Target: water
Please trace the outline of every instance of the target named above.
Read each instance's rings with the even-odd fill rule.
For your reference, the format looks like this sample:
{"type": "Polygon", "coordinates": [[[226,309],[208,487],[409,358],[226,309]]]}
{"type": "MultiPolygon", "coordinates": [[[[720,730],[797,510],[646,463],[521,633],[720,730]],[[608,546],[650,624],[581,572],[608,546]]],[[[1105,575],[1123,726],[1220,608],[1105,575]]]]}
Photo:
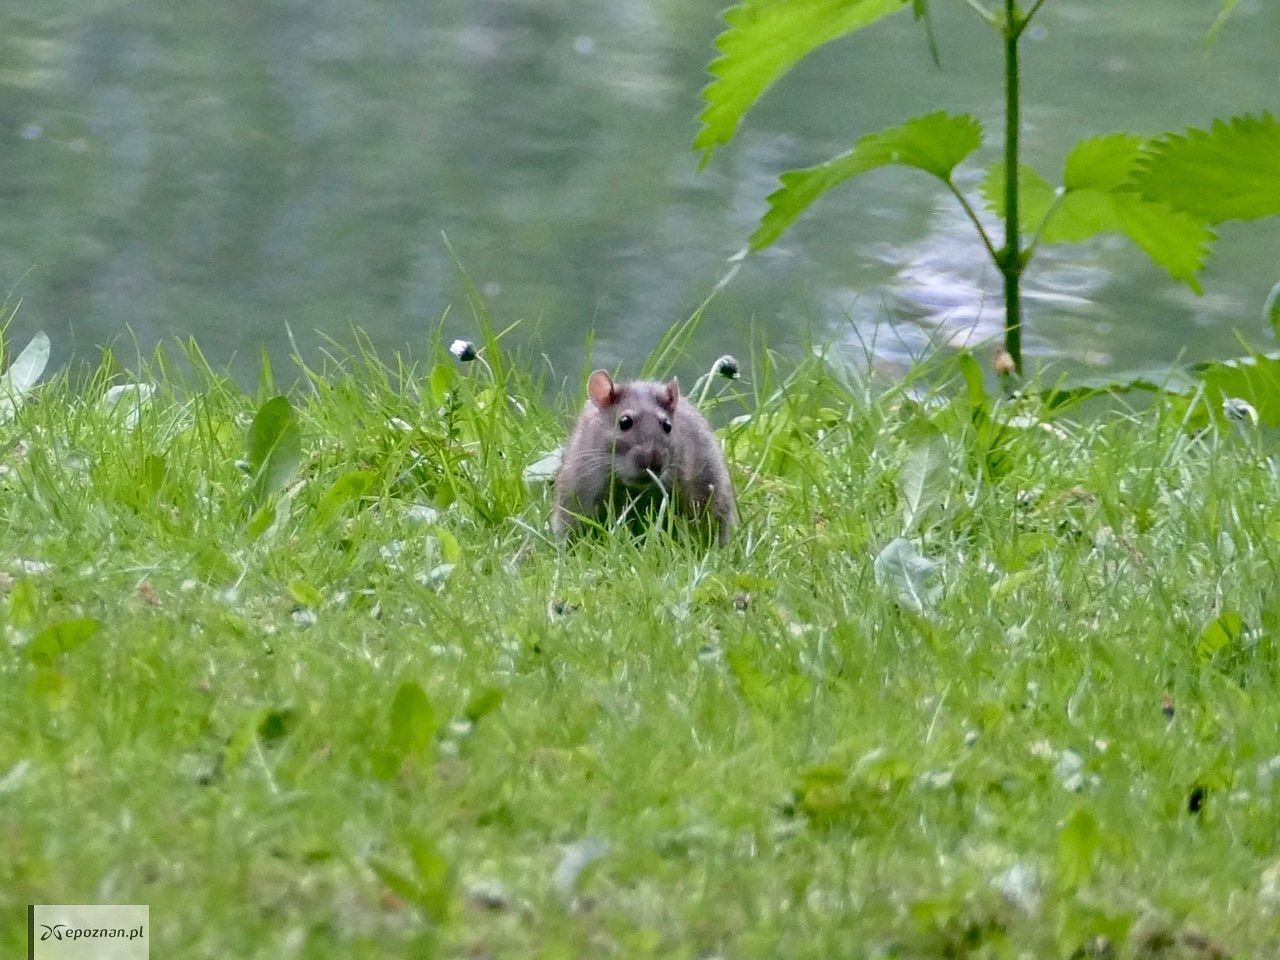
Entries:
{"type": "MultiPolygon", "coordinates": [[[[590,329],[596,362],[633,364],[711,291],[755,225],[779,171],[824,160],[867,132],[937,108],[975,113],[991,135],[1000,133],[999,44],[958,0],[934,0],[944,69],[931,66],[922,35],[904,14],[817,53],[751,112],[739,137],[699,173],[690,145],[721,4],[707,0],[576,3],[542,0],[245,0],[224,4],[27,0],[0,8],[0,287],[23,299],[9,342],[48,330],[59,362],[112,342],[125,354],[173,336],[195,336],[209,356],[248,375],[262,346],[283,357],[290,328],[305,353],[359,325],[382,351],[418,351],[442,330],[447,340],[472,330],[450,243],[501,325],[522,321],[511,336],[545,351],[558,376],[576,380],[590,329]]],[[[776,246],[751,258],[711,305],[689,365],[745,348],[753,330],[791,351],[810,340],[894,366],[928,343],[987,339],[1000,327],[998,279],[964,218],[923,173],[884,169],[829,194],[776,246]]],[[[1210,0],[1049,0],[1024,46],[1026,159],[1053,180],[1074,140],[1118,129],[1146,134],[1280,105],[1280,9],[1270,0],[1247,0],[1207,58],[1201,42],[1219,4],[1210,0]]],[[[1227,225],[1197,298],[1120,239],[1047,249],[1028,275],[1027,350],[1071,370],[1128,371],[1239,351],[1236,332],[1265,343],[1261,304],[1280,275],[1280,222],[1227,225]]],[[[961,176],[972,188],[982,165],[967,164],[961,176]]],[[[995,141],[982,149],[981,164],[996,160],[995,141]]]]}

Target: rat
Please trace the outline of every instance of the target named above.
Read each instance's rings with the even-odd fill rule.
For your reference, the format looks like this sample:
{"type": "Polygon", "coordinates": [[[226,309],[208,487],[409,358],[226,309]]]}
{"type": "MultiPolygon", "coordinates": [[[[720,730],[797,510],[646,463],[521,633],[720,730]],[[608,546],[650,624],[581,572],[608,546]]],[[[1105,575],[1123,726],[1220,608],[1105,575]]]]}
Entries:
{"type": "Polygon", "coordinates": [[[708,514],[715,523],[719,545],[726,545],[736,521],[736,507],[729,473],[718,441],[702,414],[680,392],[678,380],[615,382],[605,370],[595,370],[588,379],[588,401],[567,442],[555,482],[555,504],[551,520],[552,529],[562,540],[578,530],[582,519],[601,520],[611,507],[640,506],[667,496],[675,513],[704,523],[708,514]]]}

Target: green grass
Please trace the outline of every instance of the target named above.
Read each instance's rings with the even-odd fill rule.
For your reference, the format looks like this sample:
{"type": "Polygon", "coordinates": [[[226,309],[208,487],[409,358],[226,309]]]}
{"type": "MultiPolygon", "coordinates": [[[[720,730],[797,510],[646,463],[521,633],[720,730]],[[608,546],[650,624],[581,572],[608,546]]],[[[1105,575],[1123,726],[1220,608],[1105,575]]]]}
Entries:
{"type": "Polygon", "coordinates": [[[86,384],[55,376],[0,431],[0,953],[22,955],[25,903],[149,903],[153,957],[1157,957],[1274,956],[1280,948],[1280,671],[1277,666],[1280,481],[1267,439],[1223,427],[1189,432],[1185,402],[1040,424],[1042,409],[991,402],[964,381],[968,360],[937,372],[928,397],[912,400],[910,384],[864,389],[812,359],[784,375],[764,357],[712,412],[725,428],[743,519],[730,549],[705,553],[681,536],[599,537],[560,553],[544,534],[550,492],[522,470],[561,442],[575,397],[551,408],[519,362],[498,363],[489,340],[490,371],[440,354],[414,370],[354,357],[307,376],[286,410],[260,416],[255,452],[246,439],[273,386],[252,397],[197,363],[152,365],[155,394],[136,417],[99,399],[122,376],[109,360],[86,384]],[[935,565],[930,598],[915,611],[873,564],[882,549],[904,535],[935,565]],[[574,877],[565,853],[599,855],[574,877]]]}

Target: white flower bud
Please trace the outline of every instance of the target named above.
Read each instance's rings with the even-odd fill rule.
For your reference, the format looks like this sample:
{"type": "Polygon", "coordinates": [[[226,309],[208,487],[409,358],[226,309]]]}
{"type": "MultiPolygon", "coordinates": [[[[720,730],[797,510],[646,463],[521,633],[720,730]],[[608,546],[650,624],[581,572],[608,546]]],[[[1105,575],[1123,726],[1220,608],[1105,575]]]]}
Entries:
{"type": "Polygon", "coordinates": [[[1222,408],[1225,417],[1234,422],[1242,423],[1248,421],[1252,426],[1257,426],[1259,421],[1258,414],[1255,408],[1244,399],[1233,397],[1223,399],[1222,408]]]}
{"type": "Polygon", "coordinates": [[[474,360],[477,355],[475,347],[472,342],[460,339],[455,339],[449,347],[450,353],[461,362],[468,362],[474,360]]]}

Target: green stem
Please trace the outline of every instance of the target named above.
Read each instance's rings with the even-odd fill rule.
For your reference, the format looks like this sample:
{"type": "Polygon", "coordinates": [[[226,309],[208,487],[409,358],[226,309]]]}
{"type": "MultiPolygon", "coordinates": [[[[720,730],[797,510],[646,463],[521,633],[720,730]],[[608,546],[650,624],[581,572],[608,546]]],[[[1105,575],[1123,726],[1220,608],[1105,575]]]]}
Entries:
{"type": "Polygon", "coordinates": [[[964,3],[972,9],[990,26],[995,27],[999,26],[996,16],[989,10],[976,0],[963,0],[964,3]]]}
{"type": "Polygon", "coordinates": [[[1019,35],[1024,31],[1038,11],[1045,2],[1045,0],[1036,0],[1030,10],[1022,19],[1017,31],[1019,35]]]}
{"type": "Polygon", "coordinates": [[[994,245],[971,204],[950,179],[946,179],[945,183],[959,203],[977,231],[984,245],[994,262],[999,266],[1001,261],[1000,253],[995,249],[994,245]]]}
{"type": "Polygon", "coordinates": [[[1006,316],[1005,325],[1005,348],[1012,358],[1017,372],[1022,373],[1020,276],[1024,265],[1019,230],[1019,169],[1020,87],[1018,47],[1023,22],[1018,19],[1016,0],[1006,0],[1006,12],[1003,30],[1005,43],[1006,116],[1005,167],[1005,245],[999,253],[999,265],[1004,278],[1006,316]]]}
{"type": "Polygon", "coordinates": [[[1032,259],[1041,239],[1043,232],[1062,204],[1068,193],[1065,188],[1058,190],[1050,207],[1038,225],[1032,237],[1031,241],[1027,244],[1023,258],[1024,262],[1028,262],[1032,259]]]}

